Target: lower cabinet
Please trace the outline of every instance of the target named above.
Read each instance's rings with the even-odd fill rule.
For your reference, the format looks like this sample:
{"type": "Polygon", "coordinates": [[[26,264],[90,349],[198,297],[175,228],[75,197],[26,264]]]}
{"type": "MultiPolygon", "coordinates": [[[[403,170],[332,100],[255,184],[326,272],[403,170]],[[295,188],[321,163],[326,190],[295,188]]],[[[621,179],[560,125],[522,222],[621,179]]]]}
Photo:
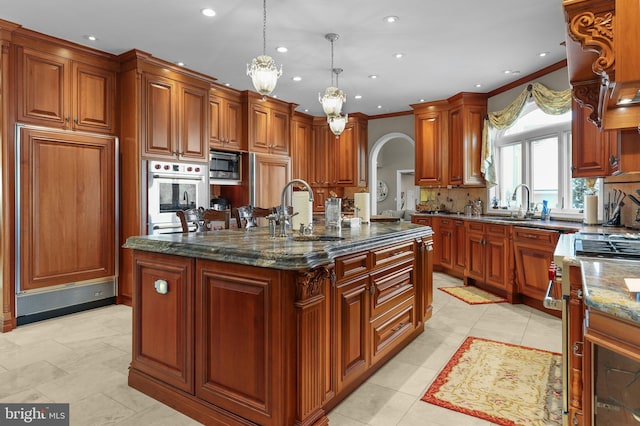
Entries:
{"type": "Polygon", "coordinates": [[[519,293],[540,302],[540,306],[546,294],[549,280],[548,277],[548,268],[553,259],[553,254],[559,238],[559,232],[550,230],[526,228],[517,226],[513,228],[513,239],[515,258],[517,280],[519,293]]]}
{"type": "Polygon", "coordinates": [[[134,282],[133,357],[129,374],[129,385],[167,404],[205,424],[316,425],[326,424],[325,414],[421,332],[432,310],[431,239],[427,237],[420,240],[409,240],[336,258],[335,263],[308,270],[290,271],[133,250],[134,282]]]}
{"type": "Polygon", "coordinates": [[[515,296],[515,290],[513,280],[513,259],[510,241],[511,226],[471,221],[466,221],[466,255],[465,280],[480,286],[486,285],[490,289],[499,293],[512,302],[515,296]]]}

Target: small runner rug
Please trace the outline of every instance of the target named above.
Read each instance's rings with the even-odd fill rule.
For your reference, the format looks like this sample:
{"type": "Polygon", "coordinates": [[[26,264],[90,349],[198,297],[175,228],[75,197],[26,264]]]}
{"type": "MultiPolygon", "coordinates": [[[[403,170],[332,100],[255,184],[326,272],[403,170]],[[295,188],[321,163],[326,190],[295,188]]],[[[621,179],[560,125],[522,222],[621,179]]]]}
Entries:
{"type": "Polygon", "coordinates": [[[439,289],[469,304],[478,304],[501,303],[506,302],[506,299],[494,294],[474,286],[455,286],[451,287],[439,287],[439,289]]]}
{"type": "Polygon", "coordinates": [[[422,398],[423,401],[489,421],[499,425],[561,425],[562,400],[561,355],[556,353],[474,337],[468,337],[439,374],[422,398]]]}

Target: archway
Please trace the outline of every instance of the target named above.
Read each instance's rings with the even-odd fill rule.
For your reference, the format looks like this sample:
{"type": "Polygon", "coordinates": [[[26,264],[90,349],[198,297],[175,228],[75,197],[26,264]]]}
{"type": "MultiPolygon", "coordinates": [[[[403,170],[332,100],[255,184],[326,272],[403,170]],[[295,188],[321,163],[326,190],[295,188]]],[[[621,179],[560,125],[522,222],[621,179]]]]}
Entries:
{"type": "MultiPolygon", "coordinates": [[[[370,199],[371,205],[371,215],[377,215],[377,206],[375,190],[376,190],[378,156],[383,146],[388,142],[395,139],[400,139],[408,142],[415,147],[415,140],[403,133],[397,132],[392,132],[380,137],[372,146],[369,152],[369,164],[368,168],[369,172],[369,180],[368,184],[371,195],[370,199]]],[[[415,157],[414,162],[415,164],[415,157]]]]}

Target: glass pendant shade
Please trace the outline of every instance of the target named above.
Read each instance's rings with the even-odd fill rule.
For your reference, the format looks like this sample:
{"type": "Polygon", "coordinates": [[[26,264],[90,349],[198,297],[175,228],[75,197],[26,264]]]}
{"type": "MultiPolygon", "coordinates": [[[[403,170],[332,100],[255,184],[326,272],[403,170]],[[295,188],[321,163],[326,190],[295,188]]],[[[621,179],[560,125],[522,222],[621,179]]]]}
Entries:
{"type": "Polygon", "coordinates": [[[341,135],[345,128],[346,124],[348,120],[348,114],[343,115],[345,116],[339,115],[333,116],[329,116],[327,120],[331,131],[337,137],[341,135]]]}
{"type": "Polygon", "coordinates": [[[253,85],[256,91],[262,95],[267,96],[275,89],[278,79],[282,74],[282,65],[278,71],[278,69],[272,57],[263,55],[253,59],[251,65],[247,67],[247,74],[252,80],[253,85]]]}
{"type": "Polygon", "coordinates": [[[328,116],[338,116],[341,114],[342,108],[343,103],[346,101],[346,97],[343,91],[336,87],[328,87],[325,91],[324,96],[320,97],[319,95],[319,100],[322,105],[324,113],[328,116]]]}

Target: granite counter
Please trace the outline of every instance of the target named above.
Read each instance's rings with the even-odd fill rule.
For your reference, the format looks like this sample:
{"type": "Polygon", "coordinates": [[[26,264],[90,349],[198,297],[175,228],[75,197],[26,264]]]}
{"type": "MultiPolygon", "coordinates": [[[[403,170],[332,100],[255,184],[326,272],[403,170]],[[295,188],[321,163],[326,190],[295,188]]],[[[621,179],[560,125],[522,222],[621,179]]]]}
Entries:
{"type": "Polygon", "coordinates": [[[412,238],[418,239],[432,235],[431,228],[403,222],[393,223],[370,224],[352,228],[332,229],[321,227],[314,228],[314,235],[342,238],[334,241],[297,241],[291,238],[270,238],[266,228],[252,228],[248,230],[225,230],[200,233],[186,233],[139,236],[130,237],[123,247],[145,251],[168,254],[284,270],[302,270],[333,263],[334,258],[352,253],[402,241],[412,238]]]}

